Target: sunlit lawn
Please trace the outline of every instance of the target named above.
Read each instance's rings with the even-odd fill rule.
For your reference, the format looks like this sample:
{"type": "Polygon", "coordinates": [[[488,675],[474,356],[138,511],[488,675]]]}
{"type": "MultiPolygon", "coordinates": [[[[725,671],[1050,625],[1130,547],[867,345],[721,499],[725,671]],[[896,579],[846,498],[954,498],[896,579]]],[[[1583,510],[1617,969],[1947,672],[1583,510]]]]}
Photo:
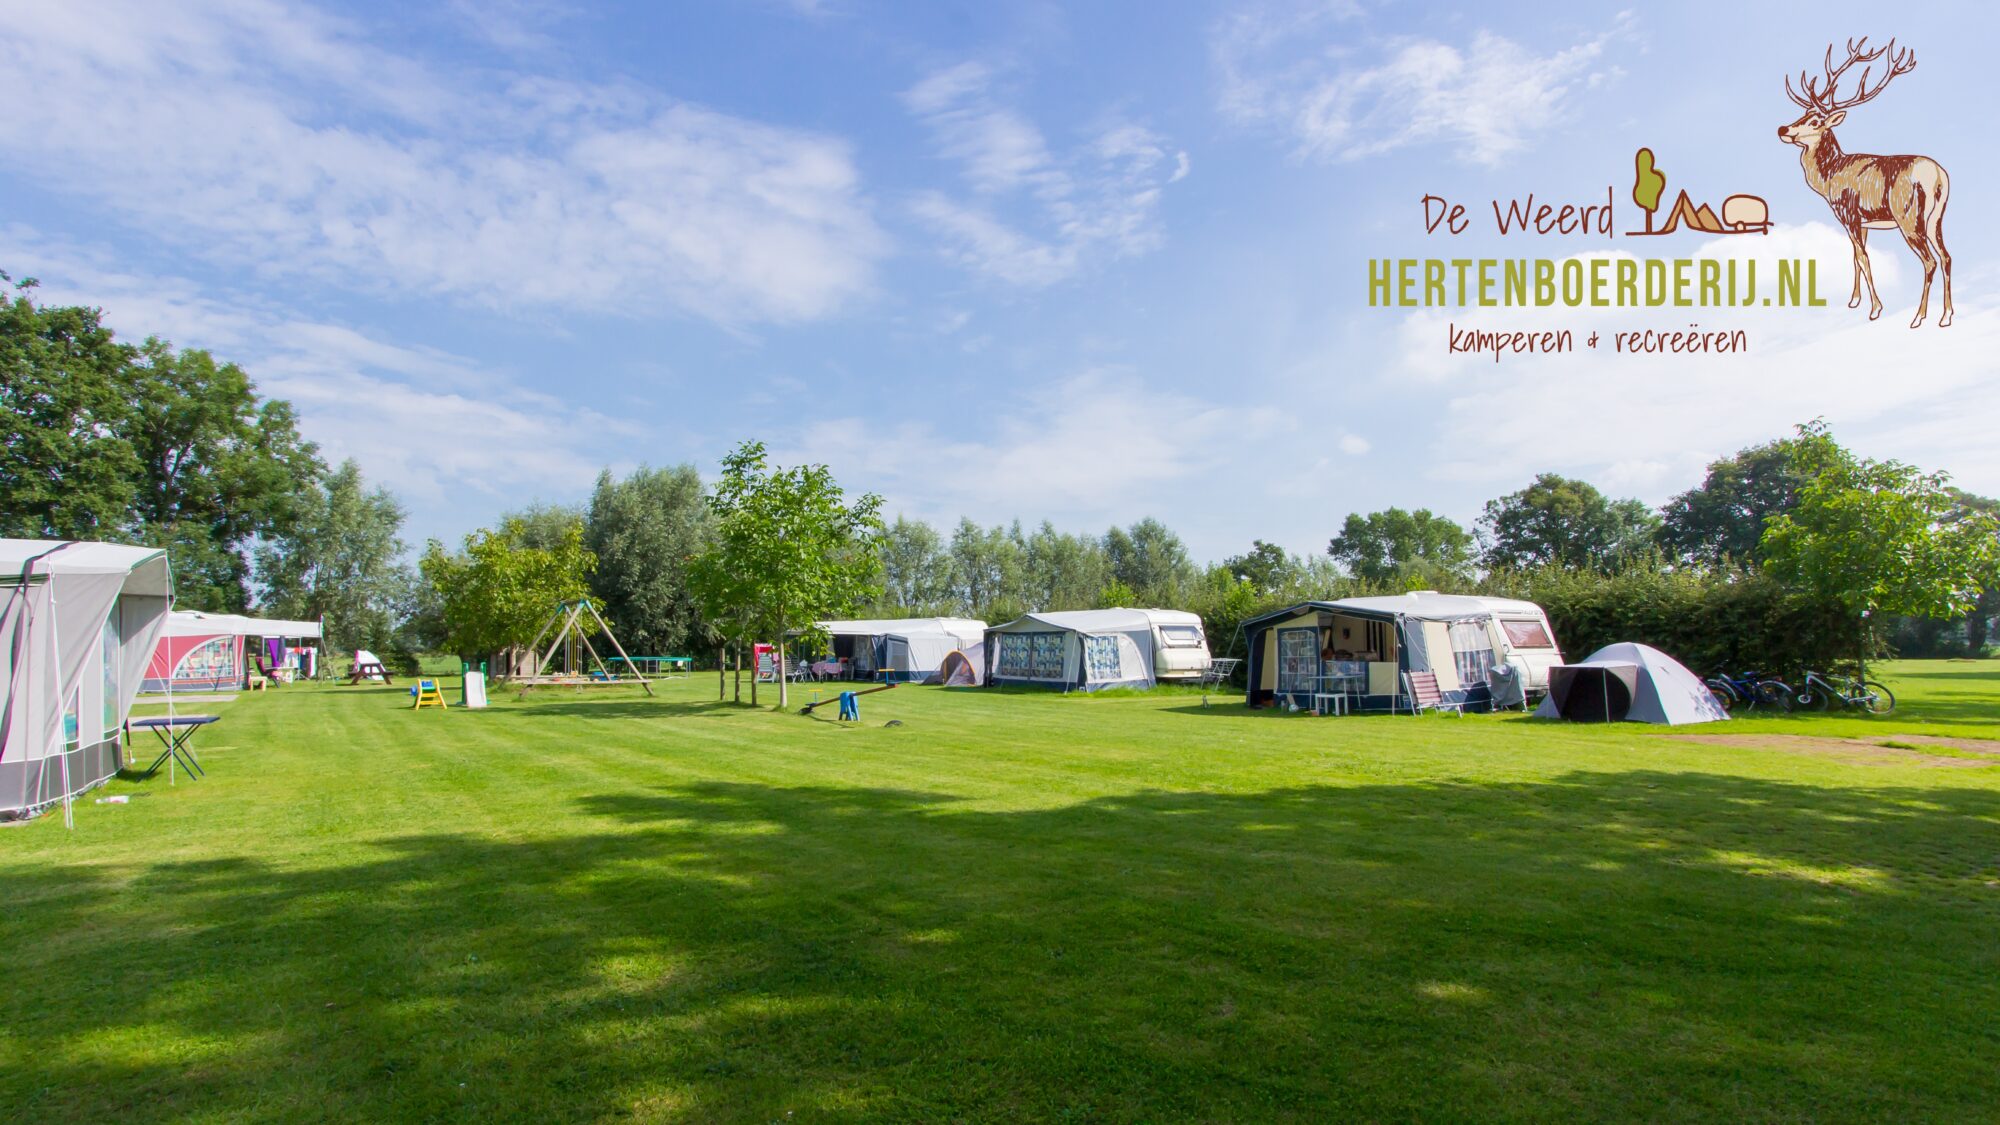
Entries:
{"type": "Polygon", "coordinates": [[[1905,707],[1893,717],[1755,719],[1700,733],[1856,737],[1749,747],[1688,742],[1651,728],[1563,726],[1516,717],[1319,719],[1215,706],[1182,692],[1097,698],[905,688],[864,698],[861,725],[716,704],[713,674],[639,695],[551,693],[477,712],[412,713],[402,689],[293,687],[237,699],[199,745],[208,779],[114,783],[138,799],[0,831],[0,1109],[10,1121],[714,1119],[1491,1120],[1991,1120],[2000,1087],[2000,746],[1879,747],[1915,736],[2000,739],[2000,664],[1908,663],[1885,668],[1905,707]]]}

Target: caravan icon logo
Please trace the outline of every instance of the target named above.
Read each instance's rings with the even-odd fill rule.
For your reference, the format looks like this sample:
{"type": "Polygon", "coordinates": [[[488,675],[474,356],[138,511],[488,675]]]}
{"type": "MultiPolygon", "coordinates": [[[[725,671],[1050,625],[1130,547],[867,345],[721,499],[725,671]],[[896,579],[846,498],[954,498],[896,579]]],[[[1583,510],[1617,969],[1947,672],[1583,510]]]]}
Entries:
{"type": "Polygon", "coordinates": [[[1883,308],[1874,286],[1867,244],[1868,229],[1898,229],[1924,268],[1924,286],[1911,328],[1919,327],[1925,318],[1933,279],[1940,265],[1943,271],[1943,307],[1938,327],[1952,324],[1951,258],[1942,238],[1942,223],[1949,196],[1949,178],[1942,166],[1928,156],[1848,154],[1841,147],[1832,130],[1846,120],[1847,110],[1874,99],[1896,78],[1915,69],[1914,50],[1896,50],[1894,39],[1885,47],[1868,52],[1865,39],[1848,41],[1846,59],[1836,66],[1829,44],[1821,79],[1800,75],[1801,90],[1795,91],[1789,78],[1784,81],[1788,97],[1805,111],[1797,120],[1777,128],[1780,141],[1801,147],[1801,163],[1807,185],[1825,200],[1853,245],[1854,282],[1849,308],[1858,307],[1865,281],[1870,302],[1870,320],[1878,318],[1883,308]],[[1859,62],[1864,67],[1850,96],[1841,98],[1837,88],[1847,71],[1859,62]],[[1887,59],[1886,71],[1872,88],[1868,80],[1874,63],[1887,59]]]}
{"type": "Polygon", "coordinates": [[[1770,226],[1768,206],[1761,197],[1745,194],[1731,195],[1724,200],[1719,216],[1707,203],[1695,204],[1685,190],[1681,191],[1662,225],[1655,227],[1655,216],[1667,182],[1650,148],[1641,147],[1634,155],[1635,177],[1630,197],[1645,215],[1645,230],[1625,232],[1629,238],[1670,234],[1681,228],[1712,234],[1768,233],[1770,226]]]}

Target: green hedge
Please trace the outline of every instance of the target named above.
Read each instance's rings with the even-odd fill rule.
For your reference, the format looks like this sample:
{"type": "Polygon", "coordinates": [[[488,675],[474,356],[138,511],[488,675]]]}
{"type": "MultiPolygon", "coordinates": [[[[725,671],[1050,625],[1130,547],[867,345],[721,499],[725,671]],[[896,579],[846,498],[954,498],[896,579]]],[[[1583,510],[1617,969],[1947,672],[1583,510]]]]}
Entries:
{"type": "Polygon", "coordinates": [[[1703,677],[1721,669],[1738,673],[1758,671],[1792,678],[1808,667],[1823,671],[1854,664],[1857,640],[1857,624],[1834,609],[1812,603],[1762,574],[1730,571],[1694,571],[1635,566],[1613,574],[1552,569],[1491,575],[1481,585],[1481,592],[1530,599],[1546,609],[1566,657],[1579,660],[1604,645],[1622,641],[1642,642],[1670,654],[1703,677]]]}

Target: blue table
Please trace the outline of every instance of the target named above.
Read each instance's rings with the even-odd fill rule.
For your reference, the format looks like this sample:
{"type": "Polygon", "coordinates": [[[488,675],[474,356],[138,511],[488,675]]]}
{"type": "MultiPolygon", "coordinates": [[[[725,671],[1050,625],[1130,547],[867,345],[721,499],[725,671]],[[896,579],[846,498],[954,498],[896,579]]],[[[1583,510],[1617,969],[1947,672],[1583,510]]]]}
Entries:
{"type": "Polygon", "coordinates": [[[127,724],[128,729],[151,730],[160,740],[165,749],[155,761],[140,776],[149,777],[171,758],[177,758],[194,778],[206,776],[194,754],[190,743],[195,733],[205,726],[219,721],[219,715],[179,715],[130,719],[127,724]]]}

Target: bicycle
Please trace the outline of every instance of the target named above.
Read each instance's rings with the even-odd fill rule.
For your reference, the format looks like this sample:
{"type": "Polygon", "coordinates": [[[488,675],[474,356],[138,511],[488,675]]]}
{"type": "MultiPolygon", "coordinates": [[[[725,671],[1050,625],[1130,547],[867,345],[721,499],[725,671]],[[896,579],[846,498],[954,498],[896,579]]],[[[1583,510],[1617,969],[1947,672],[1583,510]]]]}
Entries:
{"type": "Polygon", "coordinates": [[[1732,677],[1727,672],[1719,671],[1704,683],[1724,709],[1733,711],[1740,707],[1750,711],[1760,706],[1783,711],[1791,708],[1794,695],[1793,689],[1783,681],[1756,674],[1732,677]]]}
{"type": "Polygon", "coordinates": [[[1873,714],[1888,714],[1895,708],[1895,696],[1885,685],[1873,680],[1844,679],[1845,687],[1810,670],[1806,673],[1801,688],[1793,695],[1792,704],[1797,709],[1829,711],[1836,701],[1844,708],[1858,708],[1873,714]]]}

